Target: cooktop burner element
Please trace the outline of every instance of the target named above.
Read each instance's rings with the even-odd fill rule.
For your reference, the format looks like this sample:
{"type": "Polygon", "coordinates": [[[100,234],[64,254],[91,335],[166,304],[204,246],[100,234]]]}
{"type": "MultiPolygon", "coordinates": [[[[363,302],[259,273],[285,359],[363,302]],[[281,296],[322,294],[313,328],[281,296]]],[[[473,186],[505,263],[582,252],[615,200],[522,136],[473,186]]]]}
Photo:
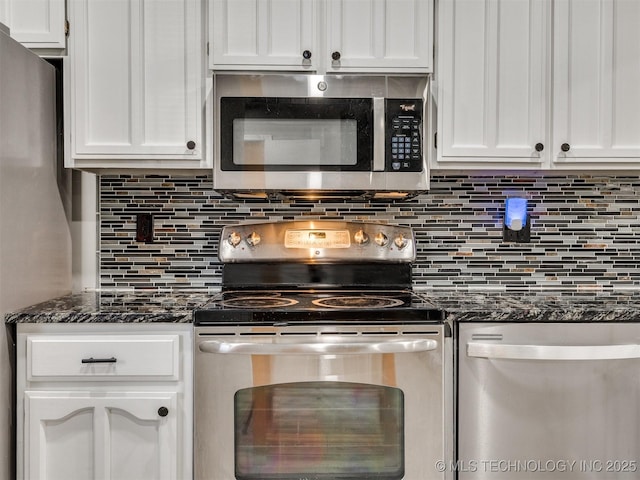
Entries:
{"type": "Polygon", "coordinates": [[[405,302],[396,298],[363,295],[361,296],[339,296],[316,299],[311,302],[318,307],[338,308],[345,309],[353,309],[372,308],[376,309],[381,308],[386,308],[399,306],[404,304],[405,302]]]}
{"type": "Polygon", "coordinates": [[[196,310],[194,316],[196,325],[270,325],[345,324],[420,323],[443,320],[442,313],[425,299],[409,290],[387,291],[323,290],[246,291],[238,290],[221,292],[212,298],[210,302],[196,310]]]}
{"type": "Polygon", "coordinates": [[[276,308],[287,307],[300,303],[296,300],[288,298],[273,296],[243,296],[222,300],[220,303],[221,306],[229,308],[248,308],[252,309],[267,308],[276,308]]]}

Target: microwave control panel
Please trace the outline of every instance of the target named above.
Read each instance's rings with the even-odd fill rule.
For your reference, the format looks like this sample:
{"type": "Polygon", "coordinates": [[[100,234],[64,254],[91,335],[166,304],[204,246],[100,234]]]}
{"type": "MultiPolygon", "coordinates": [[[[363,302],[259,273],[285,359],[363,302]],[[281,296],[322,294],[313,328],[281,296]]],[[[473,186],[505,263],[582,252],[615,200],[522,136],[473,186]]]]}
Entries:
{"type": "Polygon", "coordinates": [[[423,170],[422,125],[423,99],[385,99],[386,140],[385,171],[392,172],[418,172],[423,170]]]}

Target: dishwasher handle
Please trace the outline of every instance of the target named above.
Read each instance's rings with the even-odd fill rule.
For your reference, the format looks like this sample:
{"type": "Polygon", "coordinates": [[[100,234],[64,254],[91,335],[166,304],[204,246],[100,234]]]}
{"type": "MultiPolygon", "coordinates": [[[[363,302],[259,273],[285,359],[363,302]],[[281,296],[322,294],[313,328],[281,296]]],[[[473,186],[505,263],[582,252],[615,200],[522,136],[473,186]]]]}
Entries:
{"type": "Polygon", "coordinates": [[[438,346],[438,341],[431,339],[412,339],[414,340],[357,342],[340,342],[332,343],[326,342],[304,343],[275,343],[241,342],[206,341],[199,344],[199,351],[205,353],[228,354],[266,355],[280,355],[284,354],[293,355],[328,354],[332,355],[355,354],[372,354],[415,353],[435,350],[438,346]]]}
{"type": "Polygon", "coordinates": [[[635,359],[640,359],[640,345],[636,344],[604,345],[522,345],[470,342],[467,345],[467,356],[472,357],[492,359],[537,360],[602,360],[635,359]]]}

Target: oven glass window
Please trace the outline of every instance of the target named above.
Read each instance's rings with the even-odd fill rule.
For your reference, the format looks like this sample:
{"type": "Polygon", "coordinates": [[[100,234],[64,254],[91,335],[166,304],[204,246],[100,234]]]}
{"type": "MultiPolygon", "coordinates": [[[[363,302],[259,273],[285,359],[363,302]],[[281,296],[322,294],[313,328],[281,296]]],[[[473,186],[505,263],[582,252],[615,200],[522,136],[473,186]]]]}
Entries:
{"type": "Polygon", "coordinates": [[[357,121],[353,119],[245,119],[233,120],[233,164],[238,165],[296,165],[319,166],[337,165],[342,166],[353,166],[357,164],[357,121]]]}
{"type": "Polygon", "coordinates": [[[363,479],[398,480],[404,477],[404,397],[401,389],[375,385],[341,382],[300,382],[242,389],[235,393],[235,467],[237,480],[260,479],[297,480],[301,478],[330,479],[363,479]]]}

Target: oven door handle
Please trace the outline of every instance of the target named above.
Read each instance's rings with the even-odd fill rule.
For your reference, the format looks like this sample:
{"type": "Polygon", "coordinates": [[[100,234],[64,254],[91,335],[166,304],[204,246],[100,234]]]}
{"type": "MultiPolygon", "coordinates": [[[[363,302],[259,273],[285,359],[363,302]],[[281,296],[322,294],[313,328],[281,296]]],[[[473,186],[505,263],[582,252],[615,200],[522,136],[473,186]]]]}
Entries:
{"type": "Polygon", "coordinates": [[[467,347],[467,356],[472,357],[492,359],[537,360],[601,360],[634,359],[640,358],[640,344],[605,345],[520,345],[480,343],[468,342],[467,347]]]}
{"type": "Polygon", "coordinates": [[[414,339],[412,340],[388,341],[321,343],[273,343],[239,342],[206,341],[199,344],[199,350],[204,353],[227,354],[268,355],[280,355],[284,354],[293,355],[328,354],[332,355],[355,354],[378,354],[411,353],[430,351],[437,349],[438,341],[431,339],[414,339]]]}

